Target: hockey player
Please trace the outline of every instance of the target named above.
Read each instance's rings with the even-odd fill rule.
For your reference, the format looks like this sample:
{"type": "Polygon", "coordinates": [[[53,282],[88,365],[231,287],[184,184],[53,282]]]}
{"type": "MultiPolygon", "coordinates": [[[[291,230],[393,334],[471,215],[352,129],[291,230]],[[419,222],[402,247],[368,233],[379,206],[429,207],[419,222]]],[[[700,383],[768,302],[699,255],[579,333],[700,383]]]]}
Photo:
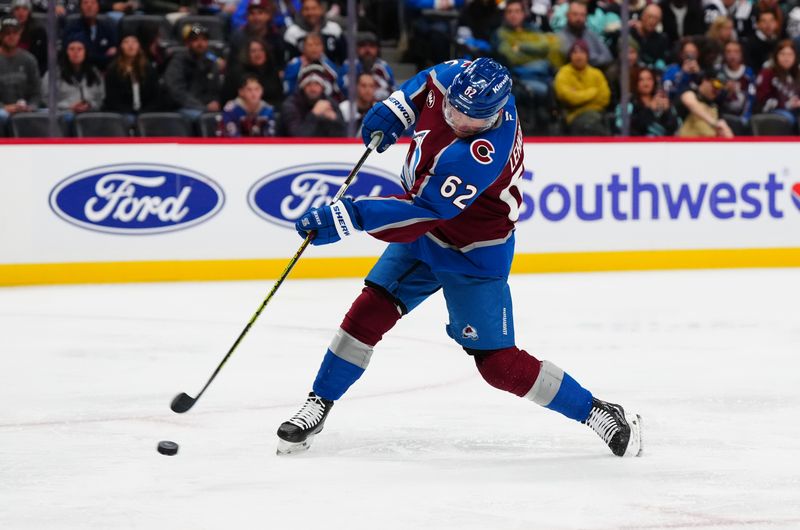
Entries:
{"type": "Polygon", "coordinates": [[[312,245],[333,243],[362,230],[390,244],[364,281],[366,285],[345,316],[324,357],[311,392],[300,410],[278,428],[278,455],[305,450],[320,431],[335,401],[364,373],[376,345],[398,320],[441,288],[450,318],[445,330],[474,360],[481,375],[490,385],[528,399],[591,427],[617,456],[633,456],[641,454],[640,416],[626,413],[621,406],[599,400],[554,363],[538,360],[515,345],[511,296],[507,281],[514,250],[514,228],[522,198],[517,185],[523,173],[523,137],[518,121],[508,70],[489,58],[473,61],[451,60],[419,73],[385,100],[374,105],[365,117],[361,131],[367,144],[375,131],[384,133],[377,151],[384,152],[407,128],[414,127],[413,137],[402,172],[405,195],[341,200],[305,213],[295,225],[302,237],[313,234],[312,245]]]}

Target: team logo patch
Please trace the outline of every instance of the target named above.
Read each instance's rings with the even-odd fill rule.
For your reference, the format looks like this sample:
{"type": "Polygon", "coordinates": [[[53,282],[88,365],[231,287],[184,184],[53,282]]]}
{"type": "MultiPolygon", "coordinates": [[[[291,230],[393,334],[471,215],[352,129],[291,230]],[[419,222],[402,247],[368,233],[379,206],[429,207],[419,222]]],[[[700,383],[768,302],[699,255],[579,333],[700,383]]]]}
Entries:
{"type": "Polygon", "coordinates": [[[800,208],[800,183],[795,183],[792,188],[792,199],[795,205],[799,210],[800,208]]]}
{"type": "Polygon", "coordinates": [[[463,328],[462,333],[462,338],[465,339],[478,340],[478,334],[475,328],[468,324],[467,326],[463,328]]]}
{"type": "Polygon", "coordinates": [[[470,145],[470,151],[473,158],[481,164],[486,165],[492,163],[493,159],[491,155],[495,152],[495,148],[491,142],[485,139],[476,139],[470,145]]]}
{"type": "Polygon", "coordinates": [[[427,96],[426,103],[428,108],[433,108],[433,107],[435,103],[435,95],[433,90],[430,90],[427,96]]]}

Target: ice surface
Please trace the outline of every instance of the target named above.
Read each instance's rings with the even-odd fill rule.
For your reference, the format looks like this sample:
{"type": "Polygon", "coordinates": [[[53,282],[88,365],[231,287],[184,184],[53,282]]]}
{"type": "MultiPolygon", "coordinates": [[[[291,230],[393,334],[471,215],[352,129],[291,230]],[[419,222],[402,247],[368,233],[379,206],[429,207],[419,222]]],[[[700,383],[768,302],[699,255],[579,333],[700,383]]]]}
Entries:
{"type": "Polygon", "coordinates": [[[483,383],[470,358],[446,337],[444,303],[438,294],[401,322],[378,348],[367,374],[335,408],[309,453],[277,458],[275,431],[301,404],[333,332],[360,287],[359,280],[287,281],[209,390],[190,412],[178,416],[169,410],[170,399],[181,390],[195,396],[262,299],[272,282],[202,283],[14,288],[0,289],[0,529],[248,529],[307,528],[555,529],[800,528],[800,269],[512,276],[518,345],[561,366],[600,397],[619,402],[643,415],[645,452],[641,459],[617,459],[588,428],[483,383]],[[155,444],[167,438],[181,445],[176,457],[158,455],[155,444]]]}

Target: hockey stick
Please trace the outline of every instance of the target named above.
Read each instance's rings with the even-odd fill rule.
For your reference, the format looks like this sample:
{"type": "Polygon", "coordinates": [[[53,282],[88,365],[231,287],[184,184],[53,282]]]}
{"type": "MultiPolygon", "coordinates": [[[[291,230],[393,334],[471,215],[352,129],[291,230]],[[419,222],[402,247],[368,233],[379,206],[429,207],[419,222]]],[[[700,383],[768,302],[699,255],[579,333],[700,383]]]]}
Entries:
{"type": "MultiPolygon", "coordinates": [[[[254,323],[275,294],[295,265],[311,241],[313,235],[309,234],[304,240],[274,285],[228,351],[200,392],[194,398],[185,393],[178,394],[171,402],[171,411],[178,413],[184,413],[191,409],[200,398],[216,377],[254,323]]],[[[366,150],[348,176],[334,197],[332,203],[337,201],[343,196],[367,158],[381,142],[383,133],[375,132],[366,150]]]]}

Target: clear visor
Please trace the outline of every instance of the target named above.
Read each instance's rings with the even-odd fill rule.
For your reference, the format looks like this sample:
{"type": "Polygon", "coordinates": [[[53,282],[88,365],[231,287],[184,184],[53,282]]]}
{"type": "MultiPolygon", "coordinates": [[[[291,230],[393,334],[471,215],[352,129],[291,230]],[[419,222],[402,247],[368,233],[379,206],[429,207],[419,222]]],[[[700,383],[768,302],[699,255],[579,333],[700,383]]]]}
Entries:
{"type": "Polygon", "coordinates": [[[446,97],[444,98],[443,113],[446,122],[454,132],[464,135],[472,135],[477,134],[486,130],[493,126],[497,119],[497,115],[482,119],[473,118],[461,112],[451,105],[446,97]]]}

